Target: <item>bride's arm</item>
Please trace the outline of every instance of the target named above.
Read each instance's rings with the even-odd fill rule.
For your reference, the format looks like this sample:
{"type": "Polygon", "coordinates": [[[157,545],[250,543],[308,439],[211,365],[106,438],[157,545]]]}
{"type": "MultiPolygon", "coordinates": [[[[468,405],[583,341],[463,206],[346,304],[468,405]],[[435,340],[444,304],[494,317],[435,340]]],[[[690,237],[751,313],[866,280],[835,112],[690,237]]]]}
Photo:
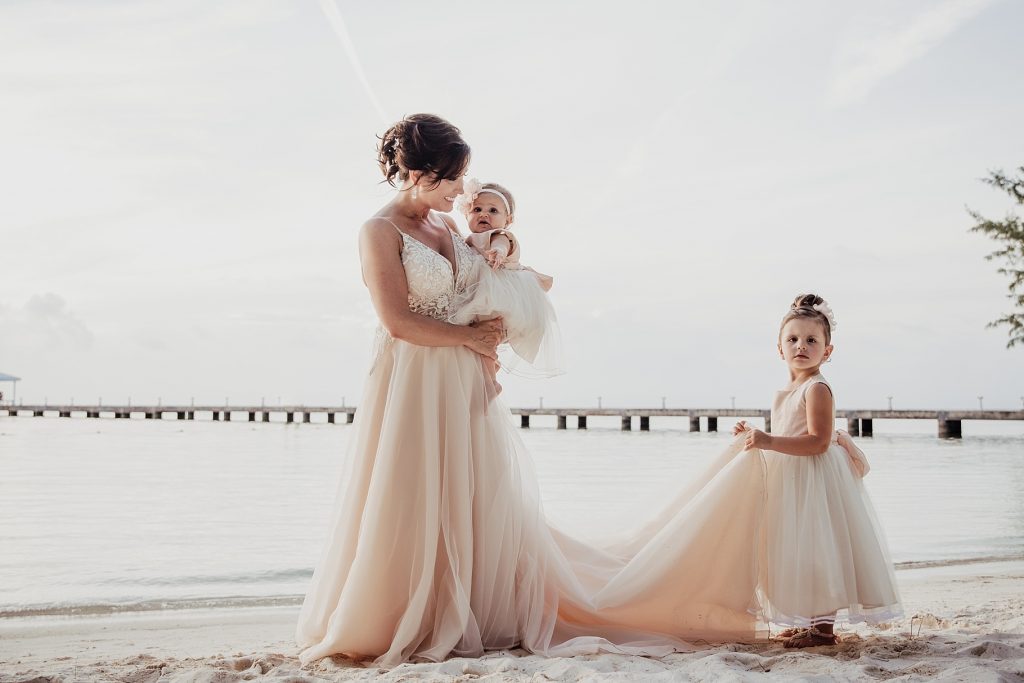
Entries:
{"type": "Polygon", "coordinates": [[[496,348],[501,339],[502,327],[500,319],[482,321],[472,326],[455,325],[412,312],[408,307],[408,285],[401,257],[401,239],[395,230],[380,221],[367,221],[360,230],[359,245],[362,275],[381,323],[393,338],[422,346],[465,346],[482,355],[496,359],[496,348]]]}

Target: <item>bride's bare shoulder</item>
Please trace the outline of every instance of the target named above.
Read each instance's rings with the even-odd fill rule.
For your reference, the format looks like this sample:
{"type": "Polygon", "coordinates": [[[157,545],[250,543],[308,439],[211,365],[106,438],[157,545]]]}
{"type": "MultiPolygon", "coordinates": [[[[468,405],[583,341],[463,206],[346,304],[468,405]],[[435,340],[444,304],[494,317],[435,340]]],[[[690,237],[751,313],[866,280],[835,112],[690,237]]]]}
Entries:
{"type": "Polygon", "coordinates": [[[402,233],[395,223],[386,217],[380,216],[373,216],[365,221],[360,228],[359,235],[359,241],[361,248],[381,248],[390,249],[397,245],[401,249],[402,233]]]}

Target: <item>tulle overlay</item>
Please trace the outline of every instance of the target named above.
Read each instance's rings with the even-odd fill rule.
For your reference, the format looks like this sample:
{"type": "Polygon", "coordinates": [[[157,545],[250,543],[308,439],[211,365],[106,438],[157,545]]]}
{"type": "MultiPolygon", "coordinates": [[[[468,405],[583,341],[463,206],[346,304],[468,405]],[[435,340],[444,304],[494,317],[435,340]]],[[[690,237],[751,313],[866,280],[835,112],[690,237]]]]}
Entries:
{"type": "Polygon", "coordinates": [[[628,548],[594,548],[546,524],[531,463],[506,409],[498,404],[485,412],[486,387],[477,356],[465,349],[419,347],[396,340],[388,344],[371,375],[356,418],[351,463],[331,521],[329,537],[302,608],[296,636],[305,662],[333,654],[376,659],[384,666],[415,658],[438,661],[450,655],[479,655],[488,649],[518,646],[547,655],[570,655],[602,651],[654,655],[693,648],[680,637],[722,640],[755,638],[755,619],[750,613],[757,578],[751,567],[718,566],[714,559],[739,552],[751,558],[762,474],[760,457],[734,449],[713,488],[706,488],[682,503],[679,512],[666,522],[648,552],[634,553],[628,548]],[[753,494],[746,502],[732,499],[737,490],[753,494]]]}
{"type": "Polygon", "coordinates": [[[501,315],[507,334],[508,343],[514,354],[501,354],[501,366],[516,375],[539,377],[551,377],[565,372],[561,338],[555,311],[535,272],[523,267],[492,269],[483,259],[474,262],[473,270],[468,275],[467,289],[454,300],[450,320],[454,324],[464,325],[479,319],[486,319],[501,315]]]}
{"type": "MultiPolygon", "coordinates": [[[[604,652],[655,655],[694,649],[696,642],[748,641],[765,635],[765,618],[796,624],[843,609],[849,618],[880,618],[898,608],[890,562],[877,521],[845,450],[835,446],[822,456],[797,458],[769,452],[743,451],[743,434],[640,530],[599,547],[570,537],[546,522],[531,461],[505,406],[493,397],[479,357],[462,347],[423,347],[392,339],[382,330],[350,444],[349,463],[328,528],[328,537],[301,610],[296,635],[303,663],[336,653],[389,666],[412,659],[439,661],[451,655],[478,656],[486,650],[520,646],[534,653],[556,656],[604,652]]],[[[411,309],[449,321],[507,304],[490,294],[534,291],[521,280],[490,279],[478,269],[483,260],[455,236],[456,265],[403,233],[403,259],[408,277],[411,309]]],[[[523,308],[523,320],[548,315],[546,308],[523,308]]],[[[772,421],[782,427],[800,428],[783,413],[772,421]]]]}

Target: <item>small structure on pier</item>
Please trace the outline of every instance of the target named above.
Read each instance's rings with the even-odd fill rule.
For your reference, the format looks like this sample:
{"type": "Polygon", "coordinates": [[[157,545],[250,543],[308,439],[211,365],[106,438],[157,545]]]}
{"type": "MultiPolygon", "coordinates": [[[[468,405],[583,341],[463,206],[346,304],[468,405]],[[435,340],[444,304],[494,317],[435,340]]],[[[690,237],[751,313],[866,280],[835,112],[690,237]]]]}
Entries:
{"type": "Polygon", "coordinates": [[[9,382],[13,385],[10,402],[11,406],[15,404],[16,394],[16,387],[17,383],[21,378],[10,375],[4,373],[0,373],[0,383],[5,382],[9,382]]]}

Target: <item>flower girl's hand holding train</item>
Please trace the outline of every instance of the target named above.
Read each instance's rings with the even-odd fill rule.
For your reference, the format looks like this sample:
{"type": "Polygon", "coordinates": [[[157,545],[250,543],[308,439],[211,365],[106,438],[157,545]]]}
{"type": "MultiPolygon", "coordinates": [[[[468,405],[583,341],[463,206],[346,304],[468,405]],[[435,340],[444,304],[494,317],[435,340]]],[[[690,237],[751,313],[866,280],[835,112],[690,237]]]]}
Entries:
{"type": "Polygon", "coordinates": [[[755,429],[750,429],[747,433],[745,444],[745,450],[750,450],[755,448],[766,449],[771,445],[772,439],[771,435],[768,434],[761,430],[755,429]]]}

